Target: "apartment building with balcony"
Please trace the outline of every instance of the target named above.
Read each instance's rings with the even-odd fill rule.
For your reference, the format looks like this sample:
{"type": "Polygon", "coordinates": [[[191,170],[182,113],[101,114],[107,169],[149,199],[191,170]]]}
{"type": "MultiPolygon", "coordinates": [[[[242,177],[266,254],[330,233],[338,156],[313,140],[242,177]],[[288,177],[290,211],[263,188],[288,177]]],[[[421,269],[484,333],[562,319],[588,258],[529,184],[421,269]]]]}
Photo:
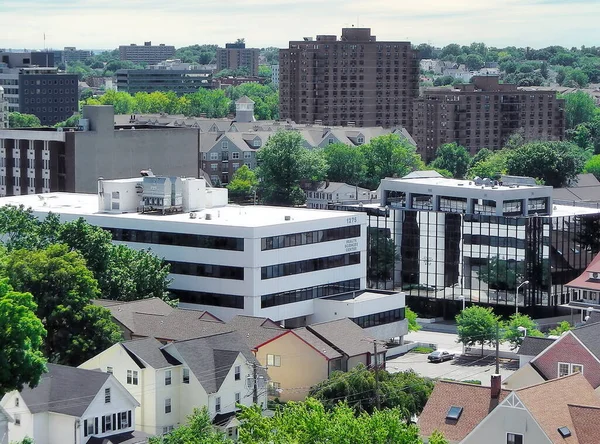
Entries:
{"type": "Polygon", "coordinates": [[[225,48],[217,48],[216,56],[217,62],[217,72],[227,69],[230,70],[237,70],[243,68],[247,69],[248,75],[254,77],[258,76],[258,70],[260,50],[257,48],[246,48],[245,43],[227,43],[225,48]]]}
{"type": "Polygon", "coordinates": [[[520,132],[527,141],[538,140],[562,140],[565,132],[565,123],[564,100],[557,97],[557,92],[553,90],[543,90],[536,88],[518,87],[513,84],[500,84],[497,76],[474,76],[469,84],[457,85],[452,87],[426,88],[421,97],[414,101],[413,118],[413,134],[420,154],[426,162],[433,160],[437,150],[442,144],[455,142],[465,147],[473,154],[484,147],[494,150],[502,148],[513,133],[520,132]]]}
{"type": "Polygon", "coordinates": [[[289,48],[280,50],[279,62],[280,76],[280,117],[300,123],[319,123],[331,125],[381,126],[385,127],[402,126],[411,131],[413,123],[413,102],[418,96],[419,67],[418,51],[412,49],[410,42],[386,41],[378,42],[369,28],[343,28],[341,38],[334,35],[317,35],[316,39],[306,37],[301,41],[289,41],[289,48]]]}

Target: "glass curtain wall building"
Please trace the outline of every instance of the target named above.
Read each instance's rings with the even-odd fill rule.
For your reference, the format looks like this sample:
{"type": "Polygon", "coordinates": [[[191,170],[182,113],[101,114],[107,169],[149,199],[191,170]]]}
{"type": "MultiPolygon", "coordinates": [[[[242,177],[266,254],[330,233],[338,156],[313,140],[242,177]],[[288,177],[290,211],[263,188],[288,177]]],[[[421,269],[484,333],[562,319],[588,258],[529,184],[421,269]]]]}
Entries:
{"type": "Polygon", "coordinates": [[[452,317],[464,302],[496,306],[499,312],[513,313],[517,309],[537,317],[556,314],[556,307],[569,302],[569,291],[563,286],[581,273],[593,258],[593,240],[599,237],[600,209],[553,205],[550,188],[509,178],[502,182],[476,178],[472,181],[441,178],[437,173],[419,172],[418,176],[399,179],[383,179],[379,191],[380,205],[354,207],[367,213],[369,230],[368,249],[369,283],[372,287],[402,290],[406,293],[407,302],[421,313],[452,317]]]}

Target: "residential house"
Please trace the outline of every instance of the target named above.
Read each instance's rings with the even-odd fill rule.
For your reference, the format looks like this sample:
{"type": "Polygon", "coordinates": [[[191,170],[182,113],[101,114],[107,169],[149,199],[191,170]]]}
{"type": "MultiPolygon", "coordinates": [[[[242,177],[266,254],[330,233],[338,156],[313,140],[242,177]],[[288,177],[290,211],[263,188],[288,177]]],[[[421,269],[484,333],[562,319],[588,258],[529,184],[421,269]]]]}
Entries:
{"type": "Polygon", "coordinates": [[[299,401],[306,397],[311,387],[327,379],[333,371],[341,370],[342,354],[304,327],[291,330],[286,330],[267,318],[260,318],[245,316],[236,316],[228,324],[235,327],[245,340],[262,366],[266,368],[270,379],[268,386],[269,390],[269,396],[278,398],[282,401],[299,401]]]}
{"type": "Polygon", "coordinates": [[[326,181],[318,183],[318,185],[304,190],[307,198],[306,203],[307,208],[314,208],[325,209],[329,208],[329,203],[346,203],[350,202],[355,203],[359,202],[366,203],[372,203],[377,200],[377,193],[364,188],[340,182],[334,182],[326,181]]]}
{"type": "Polygon", "coordinates": [[[81,368],[98,368],[113,374],[140,403],[135,413],[139,430],[153,434],[167,433],[179,425],[184,424],[194,408],[207,407],[214,422],[223,427],[230,436],[237,437],[236,425],[232,417],[236,410],[236,404],[252,405],[253,391],[256,381],[258,402],[266,407],[266,394],[264,390],[266,375],[241,337],[235,331],[199,338],[170,342],[165,345],[152,337],[118,343],[82,364],[81,368]]]}
{"type": "Polygon", "coordinates": [[[551,338],[526,336],[523,340],[521,344],[517,353],[519,357],[519,368],[524,366],[542,352],[555,341],[551,338]]]}
{"type": "Polygon", "coordinates": [[[597,254],[582,274],[565,285],[571,297],[571,301],[568,305],[573,309],[577,309],[581,315],[581,321],[586,321],[586,316],[590,315],[592,311],[600,311],[600,254],[597,254]]]}
{"type": "Polygon", "coordinates": [[[0,444],[9,444],[8,429],[9,422],[13,424],[14,420],[10,414],[0,405],[0,444]]]}
{"type": "Polygon", "coordinates": [[[600,323],[591,323],[574,329],[565,333],[552,343],[526,364],[506,379],[505,386],[509,389],[518,389],[526,386],[579,372],[586,378],[593,388],[597,390],[600,385],[600,335],[600,323]]]}
{"type": "Polygon", "coordinates": [[[128,302],[108,300],[94,300],[95,304],[107,308],[111,313],[114,322],[120,326],[125,340],[144,338],[150,337],[155,338],[164,343],[170,341],[191,339],[221,333],[232,331],[232,327],[229,327],[216,317],[205,311],[175,308],[158,298],[151,298],[128,302]]]}
{"type": "Polygon", "coordinates": [[[0,403],[3,408],[14,420],[9,426],[8,441],[20,441],[27,437],[32,438],[36,444],[61,444],[73,442],[77,444],[100,442],[104,439],[134,443],[146,442],[147,435],[133,431],[136,427],[135,417],[132,413],[140,404],[136,400],[112,374],[94,370],[88,370],[53,364],[47,364],[48,372],[43,375],[36,388],[24,387],[20,392],[14,391],[6,394],[0,403]]]}
{"type": "Polygon", "coordinates": [[[594,444],[598,442],[598,437],[600,414],[600,400],[590,384],[582,374],[578,373],[511,391],[500,389],[500,375],[492,375],[492,388],[447,381],[438,381],[418,421],[422,435],[427,438],[437,429],[452,443],[471,444],[527,444],[531,443],[540,444],[565,443],[594,444]]]}

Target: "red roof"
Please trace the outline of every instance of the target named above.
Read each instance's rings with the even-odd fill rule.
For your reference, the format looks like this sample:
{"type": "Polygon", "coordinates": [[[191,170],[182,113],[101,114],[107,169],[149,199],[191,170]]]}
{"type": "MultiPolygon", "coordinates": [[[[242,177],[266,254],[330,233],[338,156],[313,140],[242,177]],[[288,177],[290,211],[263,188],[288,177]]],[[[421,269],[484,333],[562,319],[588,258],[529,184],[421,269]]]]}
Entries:
{"type": "Polygon", "coordinates": [[[600,279],[590,279],[590,273],[600,273],[600,252],[591,262],[582,274],[575,279],[568,283],[566,286],[591,290],[600,291],[600,279]]]}

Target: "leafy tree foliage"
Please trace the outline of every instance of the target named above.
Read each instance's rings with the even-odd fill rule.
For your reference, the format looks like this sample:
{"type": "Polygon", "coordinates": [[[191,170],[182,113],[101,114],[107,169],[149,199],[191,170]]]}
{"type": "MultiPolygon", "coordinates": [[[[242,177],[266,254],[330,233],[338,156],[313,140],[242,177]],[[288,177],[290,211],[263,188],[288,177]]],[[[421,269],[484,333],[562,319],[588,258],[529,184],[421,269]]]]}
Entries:
{"type": "Polygon", "coordinates": [[[34,115],[30,114],[24,114],[17,112],[10,112],[8,118],[9,116],[9,128],[21,128],[42,127],[41,123],[38,117],[34,115]]]}
{"type": "Polygon", "coordinates": [[[560,336],[564,333],[571,330],[572,328],[568,321],[561,321],[555,328],[548,331],[549,336],[560,336]]]}
{"type": "Polygon", "coordinates": [[[591,121],[594,117],[596,113],[596,108],[594,100],[590,95],[582,91],[577,91],[577,92],[566,94],[562,97],[565,99],[565,111],[567,126],[567,128],[575,128],[577,125],[591,121]]]}
{"type": "Polygon", "coordinates": [[[586,158],[586,153],[575,145],[568,142],[532,142],[524,145],[518,149],[512,150],[507,154],[507,169],[510,174],[524,176],[530,176],[543,180],[545,184],[555,187],[561,187],[565,185],[578,174],[582,171],[586,158]]]}
{"type": "Polygon", "coordinates": [[[576,239],[583,249],[584,248],[589,249],[594,255],[600,252],[600,218],[596,215],[588,215],[580,217],[581,228],[580,232],[576,235],[576,239]]]}
{"type": "Polygon", "coordinates": [[[502,259],[496,256],[489,259],[488,263],[480,267],[478,274],[480,279],[488,284],[489,288],[506,291],[515,291],[520,282],[524,280],[525,265],[523,261],[514,261],[502,259]]]}
{"type": "Polygon", "coordinates": [[[256,83],[248,83],[233,87],[229,87],[226,91],[226,95],[230,100],[230,112],[235,113],[235,101],[244,96],[251,98],[254,102],[254,113],[257,120],[275,120],[279,119],[279,97],[276,85],[263,85],[256,83]]]}
{"type": "Polygon", "coordinates": [[[26,384],[34,388],[38,383],[40,378],[45,369],[45,360],[41,349],[46,332],[42,323],[35,313],[37,307],[30,293],[15,292],[9,284],[8,278],[0,279],[0,397],[11,390],[20,390],[26,384]]]}
{"type": "Polygon", "coordinates": [[[48,333],[44,348],[45,355],[49,361],[69,365],[78,365],[121,339],[121,331],[111,320],[110,313],[104,308],[90,305],[91,300],[99,296],[98,286],[91,271],[86,268],[85,261],[79,253],[69,250],[66,245],[54,244],[45,249],[36,251],[24,250],[14,250],[3,259],[1,275],[8,277],[11,283],[17,291],[31,293],[37,305],[36,314],[42,321],[48,333]]]}
{"type": "Polygon", "coordinates": [[[221,444],[234,443],[230,440],[221,432],[214,429],[207,407],[201,409],[194,409],[194,411],[188,418],[188,423],[178,427],[170,433],[161,436],[151,437],[148,444],[221,444]]]}
{"type": "Polygon", "coordinates": [[[363,154],[365,161],[365,179],[362,185],[370,189],[375,189],[379,186],[380,180],[386,177],[401,177],[413,171],[423,169],[424,164],[420,157],[416,152],[416,148],[405,140],[394,134],[390,134],[373,138],[368,144],[361,145],[359,148],[363,154]]]}
{"type": "Polygon", "coordinates": [[[421,330],[421,326],[417,321],[417,314],[408,307],[405,307],[405,318],[407,319],[408,323],[408,331],[411,332],[415,332],[421,330]]]}
{"type": "Polygon", "coordinates": [[[594,175],[597,179],[600,179],[600,155],[595,155],[587,161],[584,167],[584,173],[590,173],[594,175]]]}
{"type": "Polygon", "coordinates": [[[544,337],[543,333],[539,330],[536,322],[534,321],[526,314],[519,313],[511,315],[507,323],[503,324],[503,339],[511,344],[511,348],[514,349],[518,348],[522,343],[525,335],[535,337],[544,337]],[[519,330],[519,326],[526,329],[526,333],[519,330]]]}
{"type": "Polygon", "coordinates": [[[216,61],[216,55],[217,45],[200,45],[197,44],[179,48],[175,51],[175,57],[181,59],[185,63],[209,64],[216,61]]]}
{"type": "Polygon", "coordinates": [[[368,230],[368,237],[367,241],[368,247],[368,257],[367,276],[372,285],[376,285],[380,282],[384,283],[392,278],[394,270],[395,263],[398,258],[395,242],[388,236],[384,230],[381,230],[376,227],[370,227],[368,230]]]}
{"type": "Polygon", "coordinates": [[[256,170],[259,181],[259,188],[263,202],[275,205],[298,205],[304,203],[305,197],[300,187],[300,180],[314,178],[321,180],[318,176],[322,177],[326,169],[320,174],[317,170],[326,165],[320,162],[320,166],[307,164],[306,159],[313,158],[314,154],[310,154],[303,146],[302,138],[299,133],[280,131],[271,136],[263,148],[256,153],[260,167],[256,170]]]}
{"type": "Polygon", "coordinates": [[[471,161],[471,157],[468,151],[463,147],[454,143],[449,143],[443,145],[438,148],[435,159],[431,164],[432,167],[445,170],[451,172],[454,178],[463,178],[467,171],[471,161]]]}
{"type": "Polygon", "coordinates": [[[488,150],[479,157],[478,161],[476,155],[467,173],[467,178],[473,178],[477,177],[498,179],[502,174],[506,174],[507,170],[507,150],[502,150],[494,152],[488,150]]]}
{"type": "Polygon", "coordinates": [[[323,154],[328,166],[327,176],[330,181],[343,182],[353,185],[357,185],[364,181],[364,156],[362,151],[356,147],[352,147],[342,143],[336,143],[326,146],[323,150],[323,154]]]}
{"type": "Polygon", "coordinates": [[[255,172],[249,169],[248,165],[242,165],[234,174],[231,180],[227,186],[231,200],[236,201],[244,201],[251,197],[253,191],[257,190],[258,182],[255,172]]]}
{"type": "Polygon", "coordinates": [[[466,346],[473,346],[480,343],[483,351],[483,346],[487,343],[491,344],[495,343],[497,328],[500,322],[500,317],[495,315],[490,307],[483,307],[474,305],[463,310],[456,317],[458,336],[458,342],[462,343],[466,346]]]}

